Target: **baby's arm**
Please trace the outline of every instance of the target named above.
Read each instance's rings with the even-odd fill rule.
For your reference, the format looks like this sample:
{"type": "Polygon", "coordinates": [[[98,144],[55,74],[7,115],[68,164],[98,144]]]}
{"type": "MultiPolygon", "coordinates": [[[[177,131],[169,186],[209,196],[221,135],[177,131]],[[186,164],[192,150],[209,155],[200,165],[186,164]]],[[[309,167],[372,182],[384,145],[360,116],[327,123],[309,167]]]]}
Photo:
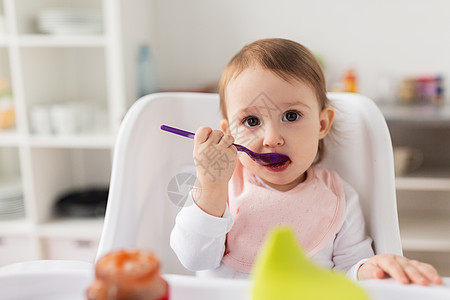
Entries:
{"type": "Polygon", "coordinates": [[[343,185],[346,198],[346,210],[343,223],[334,241],[333,260],[336,269],[346,272],[349,277],[355,280],[357,279],[357,272],[358,268],[368,257],[372,257],[374,253],[371,246],[372,242],[371,238],[367,236],[365,229],[365,221],[359,201],[359,197],[357,193],[350,184],[341,179],[343,185]]]}
{"type": "Polygon", "coordinates": [[[380,279],[388,277],[392,277],[398,282],[405,284],[413,283],[422,285],[435,284],[442,284],[442,279],[434,267],[428,264],[414,260],[410,260],[404,257],[391,254],[382,254],[380,255],[376,255],[371,258],[360,267],[358,271],[358,279],[380,279]]]}
{"type": "Polygon", "coordinates": [[[188,270],[197,271],[218,268],[224,254],[226,233],[231,229],[233,221],[227,210],[228,184],[234,170],[237,157],[237,151],[233,144],[234,140],[232,136],[223,134],[219,129],[214,131],[207,127],[201,127],[195,134],[193,155],[197,173],[197,181],[190,194],[191,205],[186,205],[177,216],[175,226],[171,234],[171,246],[181,262],[188,270]]]}
{"type": "Polygon", "coordinates": [[[219,267],[225,250],[225,240],[227,232],[232,228],[233,221],[227,208],[222,217],[217,217],[207,214],[194,203],[190,194],[190,196],[187,203],[179,213],[176,219],[176,223],[171,233],[170,240],[170,244],[183,266],[192,271],[210,270],[219,267]]]}

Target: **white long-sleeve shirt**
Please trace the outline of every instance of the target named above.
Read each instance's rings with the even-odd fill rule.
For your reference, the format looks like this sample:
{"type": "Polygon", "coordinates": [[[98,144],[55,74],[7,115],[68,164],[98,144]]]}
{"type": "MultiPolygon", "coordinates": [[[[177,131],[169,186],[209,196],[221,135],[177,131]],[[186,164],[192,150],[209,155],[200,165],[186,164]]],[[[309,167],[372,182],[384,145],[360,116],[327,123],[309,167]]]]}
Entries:
{"type": "MultiPolygon", "coordinates": [[[[190,195],[188,202],[177,215],[176,222],[171,234],[170,243],[183,266],[192,271],[197,271],[197,276],[208,277],[248,278],[249,274],[240,272],[231,268],[221,261],[224,254],[226,234],[230,231],[233,225],[233,220],[227,206],[223,217],[216,217],[208,214],[198,207],[190,195]]],[[[332,268],[346,272],[350,278],[356,280],[359,267],[369,258],[374,255],[371,245],[372,239],[365,234],[365,224],[357,193],[349,184],[342,180],[344,190],[346,198],[346,206],[345,215],[341,227],[332,240],[319,252],[311,258],[315,263],[326,268],[332,268]]]]}

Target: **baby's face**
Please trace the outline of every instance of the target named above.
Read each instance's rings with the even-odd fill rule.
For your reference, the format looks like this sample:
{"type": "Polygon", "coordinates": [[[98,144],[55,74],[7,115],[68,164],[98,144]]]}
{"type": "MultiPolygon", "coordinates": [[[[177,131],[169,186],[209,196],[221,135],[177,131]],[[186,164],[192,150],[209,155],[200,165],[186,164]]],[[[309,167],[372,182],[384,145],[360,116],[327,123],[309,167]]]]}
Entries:
{"type": "Polygon", "coordinates": [[[240,154],[239,158],[244,167],[259,177],[270,186],[281,191],[289,190],[305,180],[305,172],[312,164],[317,154],[319,140],[325,136],[331,124],[334,115],[331,107],[321,110],[314,90],[307,85],[299,81],[288,82],[268,70],[258,67],[253,67],[245,70],[235,79],[230,81],[226,89],[227,109],[228,120],[223,122],[223,131],[228,124],[228,129],[235,139],[235,143],[243,145],[255,152],[264,153],[275,152],[289,155],[290,161],[282,165],[273,167],[263,166],[253,161],[246,154],[240,154]]]}

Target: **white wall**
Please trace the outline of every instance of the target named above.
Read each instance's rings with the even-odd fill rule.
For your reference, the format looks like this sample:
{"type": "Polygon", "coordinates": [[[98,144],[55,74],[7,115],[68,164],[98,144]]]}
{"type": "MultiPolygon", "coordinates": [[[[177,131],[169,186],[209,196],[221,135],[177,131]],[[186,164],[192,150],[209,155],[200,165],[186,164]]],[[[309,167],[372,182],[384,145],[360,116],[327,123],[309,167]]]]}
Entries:
{"type": "Polygon", "coordinates": [[[353,0],[304,0],[300,1],[238,0],[219,1],[203,0],[155,0],[155,37],[154,46],[158,80],[161,89],[194,89],[219,79],[222,71],[229,59],[245,44],[259,38],[270,37],[282,37],[295,40],[305,45],[325,60],[327,77],[330,83],[339,80],[344,70],[350,67],[356,68],[360,81],[360,92],[375,98],[381,97],[380,86],[388,78],[393,84],[404,76],[440,73],[445,76],[446,92],[450,95],[450,0],[381,0],[375,1],[353,0]]]}

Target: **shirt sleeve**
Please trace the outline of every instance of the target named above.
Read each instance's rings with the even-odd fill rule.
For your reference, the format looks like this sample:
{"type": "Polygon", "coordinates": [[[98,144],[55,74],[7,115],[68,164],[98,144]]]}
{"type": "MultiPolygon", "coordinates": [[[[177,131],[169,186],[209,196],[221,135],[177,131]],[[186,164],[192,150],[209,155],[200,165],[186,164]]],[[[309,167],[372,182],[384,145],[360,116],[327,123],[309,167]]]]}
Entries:
{"type": "Polygon", "coordinates": [[[192,194],[190,193],[186,204],[177,215],[175,225],[171,233],[170,240],[171,247],[184,267],[192,271],[199,271],[203,270],[214,269],[219,266],[225,251],[225,244],[226,234],[230,231],[233,224],[233,220],[227,206],[223,216],[221,217],[216,217],[209,214],[200,209],[192,198],[192,194]]]}
{"type": "Polygon", "coordinates": [[[345,194],[346,196],[346,214],[341,228],[336,237],[334,242],[333,259],[336,268],[347,273],[347,276],[354,280],[357,280],[357,274],[359,267],[371,257],[374,255],[372,247],[372,239],[366,234],[365,223],[361,207],[359,201],[359,197],[355,190],[347,183],[342,180],[345,194]]]}

